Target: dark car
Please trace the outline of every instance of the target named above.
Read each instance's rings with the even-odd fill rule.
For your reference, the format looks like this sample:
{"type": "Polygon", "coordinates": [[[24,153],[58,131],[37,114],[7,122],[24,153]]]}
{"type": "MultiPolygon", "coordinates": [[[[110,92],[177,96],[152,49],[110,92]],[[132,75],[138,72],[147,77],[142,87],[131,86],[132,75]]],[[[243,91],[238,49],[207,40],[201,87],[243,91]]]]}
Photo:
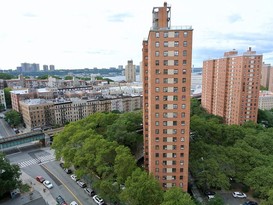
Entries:
{"type": "Polygon", "coordinates": [[[258,205],[258,203],[253,201],[246,201],[248,202],[244,202],[243,205],[258,205]]]}
{"type": "Polygon", "coordinates": [[[207,199],[211,199],[215,197],[216,193],[214,191],[210,191],[208,190],[203,193],[209,198],[207,199]]]}
{"type": "Polygon", "coordinates": [[[96,195],[95,191],[90,188],[84,188],[84,190],[89,196],[94,197],[92,196],[96,195]]]}
{"type": "Polygon", "coordinates": [[[68,205],[62,197],[63,196],[58,195],[60,196],[56,197],[56,202],[57,200],[58,205],[68,205]]]}
{"type": "Polygon", "coordinates": [[[63,168],[64,168],[64,163],[60,163],[60,167],[63,168]]]}
{"type": "Polygon", "coordinates": [[[41,176],[36,176],[36,178],[35,178],[38,182],[42,183],[46,180],[41,176]]]}
{"type": "Polygon", "coordinates": [[[64,168],[64,171],[68,174],[72,174],[72,170],[67,168],[64,168]]]}

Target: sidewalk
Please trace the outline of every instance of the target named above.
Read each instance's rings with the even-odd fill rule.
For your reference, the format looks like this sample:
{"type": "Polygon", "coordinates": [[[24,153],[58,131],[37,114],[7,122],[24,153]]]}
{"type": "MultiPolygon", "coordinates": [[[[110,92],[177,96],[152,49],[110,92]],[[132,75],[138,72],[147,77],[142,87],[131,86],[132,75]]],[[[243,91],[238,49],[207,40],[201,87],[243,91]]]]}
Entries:
{"type": "Polygon", "coordinates": [[[22,178],[23,183],[25,183],[31,186],[33,190],[35,190],[39,192],[43,198],[47,203],[49,205],[56,205],[56,201],[53,197],[48,189],[47,188],[45,192],[42,190],[46,187],[40,183],[30,176],[26,174],[26,173],[22,171],[21,180],[22,178]]]}

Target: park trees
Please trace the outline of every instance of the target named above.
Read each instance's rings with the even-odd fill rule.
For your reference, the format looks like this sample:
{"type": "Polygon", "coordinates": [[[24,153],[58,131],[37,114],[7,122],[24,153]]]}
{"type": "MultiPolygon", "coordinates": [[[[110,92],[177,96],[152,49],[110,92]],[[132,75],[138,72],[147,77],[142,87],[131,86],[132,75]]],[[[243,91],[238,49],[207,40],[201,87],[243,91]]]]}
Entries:
{"type": "Polygon", "coordinates": [[[0,197],[4,195],[7,192],[12,191],[12,190],[20,187],[21,185],[20,175],[21,175],[19,166],[10,164],[10,162],[6,159],[4,154],[0,152],[0,197]]]}
{"type": "Polygon", "coordinates": [[[161,205],[195,205],[194,201],[193,200],[189,194],[182,191],[181,188],[177,187],[172,187],[174,188],[169,189],[165,192],[164,193],[163,197],[164,199],[161,205]]]}
{"type": "Polygon", "coordinates": [[[11,110],[5,113],[5,119],[12,127],[16,127],[17,126],[22,122],[22,118],[20,114],[19,112],[18,114],[18,112],[14,110],[11,110]]]}

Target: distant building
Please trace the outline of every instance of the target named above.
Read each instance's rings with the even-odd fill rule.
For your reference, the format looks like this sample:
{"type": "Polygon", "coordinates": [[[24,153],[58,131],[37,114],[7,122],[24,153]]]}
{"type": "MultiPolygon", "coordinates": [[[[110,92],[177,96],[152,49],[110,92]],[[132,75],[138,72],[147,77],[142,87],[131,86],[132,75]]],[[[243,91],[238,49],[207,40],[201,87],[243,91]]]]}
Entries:
{"type": "Polygon", "coordinates": [[[55,70],[55,66],[54,65],[50,65],[50,67],[49,65],[50,71],[54,71],[55,70]]]}
{"type": "Polygon", "coordinates": [[[139,77],[139,81],[142,82],[143,82],[142,75],[143,77],[143,71],[142,60],[140,63],[140,68],[139,77]]]}
{"type": "Polygon", "coordinates": [[[48,65],[43,65],[43,71],[48,71],[49,69],[48,65]]]}
{"type": "Polygon", "coordinates": [[[128,64],[125,67],[125,78],[127,82],[135,82],[136,80],[136,74],[135,65],[133,65],[133,60],[128,60],[128,64]]]}
{"type": "Polygon", "coordinates": [[[263,55],[257,53],[250,48],[241,55],[238,55],[238,51],[234,50],[225,53],[223,58],[207,60],[203,62],[202,81],[202,107],[212,114],[223,117],[226,124],[235,124],[240,125],[247,121],[252,121],[256,123],[257,119],[261,72],[263,55]]]}
{"type": "Polygon", "coordinates": [[[6,110],[7,106],[6,108],[5,94],[3,89],[2,89],[0,89],[0,105],[3,105],[6,110]]]}
{"type": "Polygon", "coordinates": [[[269,110],[273,109],[273,93],[269,91],[260,91],[259,98],[259,109],[264,110],[269,110]]]}
{"type": "Polygon", "coordinates": [[[26,63],[21,63],[21,72],[36,72],[40,71],[39,64],[33,63],[34,64],[26,63]]]}
{"type": "Polygon", "coordinates": [[[267,64],[263,63],[262,67],[261,78],[261,85],[266,88],[269,89],[267,90],[273,92],[273,66],[270,65],[272,64],[267,64]]]}
{"type": "Polygon", "coordinates": [[[121,70],[123,70],[123,65],[118,65],[118,69],[121,70]]]}

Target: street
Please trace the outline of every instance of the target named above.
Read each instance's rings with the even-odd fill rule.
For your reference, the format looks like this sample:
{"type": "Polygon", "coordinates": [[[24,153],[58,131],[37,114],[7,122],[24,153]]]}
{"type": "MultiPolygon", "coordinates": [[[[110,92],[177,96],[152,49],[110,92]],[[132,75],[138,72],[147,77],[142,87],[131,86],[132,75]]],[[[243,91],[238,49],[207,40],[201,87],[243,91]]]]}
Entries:
{"type": "Polygon", "coordinates": [[[14,131],[13,130],[4,119],[0,118],[0,138],[3,137],[3,138],[6,137],[16,135],[14,131]]]}
{"type": "MultiPolygon", "coordinates": [[[[59,195],[63,197],[68,204],[73,201],[77,201],[79,205],[88,205],[92,204],[95,205],[93,199],[84,192],[83,188],[79,187],[77,183],[71,179],[70,174],[66,174],[66,173],[60,166],[58,161],[55,161],[54,151],[49,148],[43,148],[39,149],[34,149],[28,150],[21,152],[12,154],[7,156],[11,163],[20,165],[21,171],[29,176],[33,179],[37,176],[41,176],[50,181],[53,185],[53,189],[47,189],[46,191],[50,192],[50,193],[54,199],[59,195]]],[[[36,184],[40,182],[35,181],[36,184]]]]}

